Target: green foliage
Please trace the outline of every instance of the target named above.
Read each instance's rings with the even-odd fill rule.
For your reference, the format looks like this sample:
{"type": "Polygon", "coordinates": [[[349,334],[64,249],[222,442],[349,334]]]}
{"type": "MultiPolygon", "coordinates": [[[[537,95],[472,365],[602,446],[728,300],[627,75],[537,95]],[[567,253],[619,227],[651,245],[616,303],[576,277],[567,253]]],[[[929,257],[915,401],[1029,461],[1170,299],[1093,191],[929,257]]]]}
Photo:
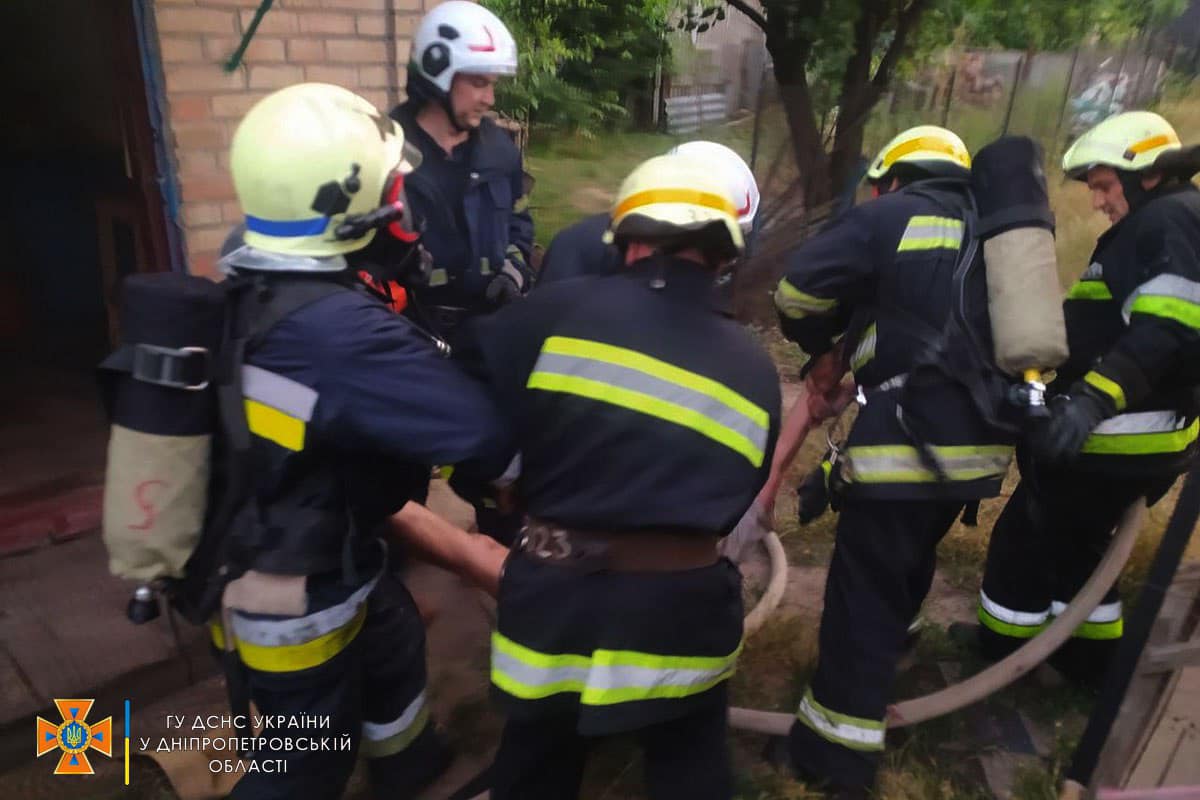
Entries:
{"type": "Polygon", "coordinates": [[[509,27],[517,41],[519,53],[519,76],[499,84],[497,109],[533,124],[591,137],[604,126],[623,120],[634,96],[651,86],[659,58],[664,54],[666,27],[672,0],[482,0],[509,27]]]}

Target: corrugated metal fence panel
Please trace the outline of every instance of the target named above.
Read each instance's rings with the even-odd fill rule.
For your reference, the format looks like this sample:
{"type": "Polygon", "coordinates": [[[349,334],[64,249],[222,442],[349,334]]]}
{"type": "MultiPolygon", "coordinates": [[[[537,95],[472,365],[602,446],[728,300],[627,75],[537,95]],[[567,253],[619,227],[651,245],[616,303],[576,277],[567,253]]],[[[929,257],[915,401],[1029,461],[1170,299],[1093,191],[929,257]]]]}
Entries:
{"type": "Polygon", "coordinates": [[[725,93],[707,93],[698,95],[668,97],[665,101],[668,126],[668,130],[673,133],[682,133],[696,130],[704,125],[727,119],[728,109],[727,99],[725,93]]]}

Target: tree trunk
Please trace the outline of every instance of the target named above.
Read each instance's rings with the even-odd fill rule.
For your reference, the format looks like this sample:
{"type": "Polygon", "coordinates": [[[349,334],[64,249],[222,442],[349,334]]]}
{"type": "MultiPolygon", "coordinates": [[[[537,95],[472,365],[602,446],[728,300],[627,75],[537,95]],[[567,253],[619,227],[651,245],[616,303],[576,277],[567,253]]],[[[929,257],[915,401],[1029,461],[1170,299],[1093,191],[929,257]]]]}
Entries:
{"type": "Polygon", "coordinates": [[[811,207],[825,202],[830,196],[828,175],[829,161],[824,149],[821,132],[816,124],[811,95],[806,80],[800,82],[780,85],[779,90],[791,137],[792,151],[802,185],[805,206],[811,207]]]}

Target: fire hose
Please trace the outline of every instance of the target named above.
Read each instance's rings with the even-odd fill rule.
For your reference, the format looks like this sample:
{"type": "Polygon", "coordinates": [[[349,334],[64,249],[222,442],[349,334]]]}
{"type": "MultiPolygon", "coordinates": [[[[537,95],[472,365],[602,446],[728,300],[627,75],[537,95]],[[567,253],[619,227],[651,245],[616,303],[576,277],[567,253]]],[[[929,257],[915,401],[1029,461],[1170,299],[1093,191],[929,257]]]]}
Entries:
{"type": "MultiPolygon", "coordinates": [[[[1063,612],[1044,630],[1010,655],[966,680],[931,694],[889,705],[886,720],[888,727],[900,727],[921,722],[951,713],[974,703],[1009,685],[1044,661],[1068,639],[1076,628],[1084,622],[1119,576],[1129,557],[1144,520],[1146,509],[1145,502],[1135,502],[1125,513],[1113,536],[1106,553],[1093,574],[1063,612]]],[[[775,596],[771,590],[776,584],[786,583],[787,560],[777,537],[772,533],[764,542],[771,560],[771,580],[767,591],[746,620],[746,635],[753,633],[777,606],[782,593],[782,586],[775,596]]],[[[772,735],[787,735],[795,718],[794,714],[730,707],[730,725],[738,729],[772,735]]]]}

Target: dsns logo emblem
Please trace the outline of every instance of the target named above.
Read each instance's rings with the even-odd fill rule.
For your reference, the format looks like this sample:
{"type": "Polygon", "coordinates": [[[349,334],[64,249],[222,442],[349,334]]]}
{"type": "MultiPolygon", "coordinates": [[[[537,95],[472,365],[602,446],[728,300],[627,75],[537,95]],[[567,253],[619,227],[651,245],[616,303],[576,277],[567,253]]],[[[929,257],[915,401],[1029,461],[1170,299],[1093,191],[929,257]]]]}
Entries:
{"type": "Polygon", "coordinates": [[[85,721],[95,701],[90,699],[55,699],[55,703],[62,721],[56,724],[41,717],[37,717],[37,756],[40,757],[58,749],[62,754],[54,771],[55,775],[90,775],[95,773],[86,753],[90,749],[112,758],[112,720],[110,716],[92,725],[85,721]]]}

